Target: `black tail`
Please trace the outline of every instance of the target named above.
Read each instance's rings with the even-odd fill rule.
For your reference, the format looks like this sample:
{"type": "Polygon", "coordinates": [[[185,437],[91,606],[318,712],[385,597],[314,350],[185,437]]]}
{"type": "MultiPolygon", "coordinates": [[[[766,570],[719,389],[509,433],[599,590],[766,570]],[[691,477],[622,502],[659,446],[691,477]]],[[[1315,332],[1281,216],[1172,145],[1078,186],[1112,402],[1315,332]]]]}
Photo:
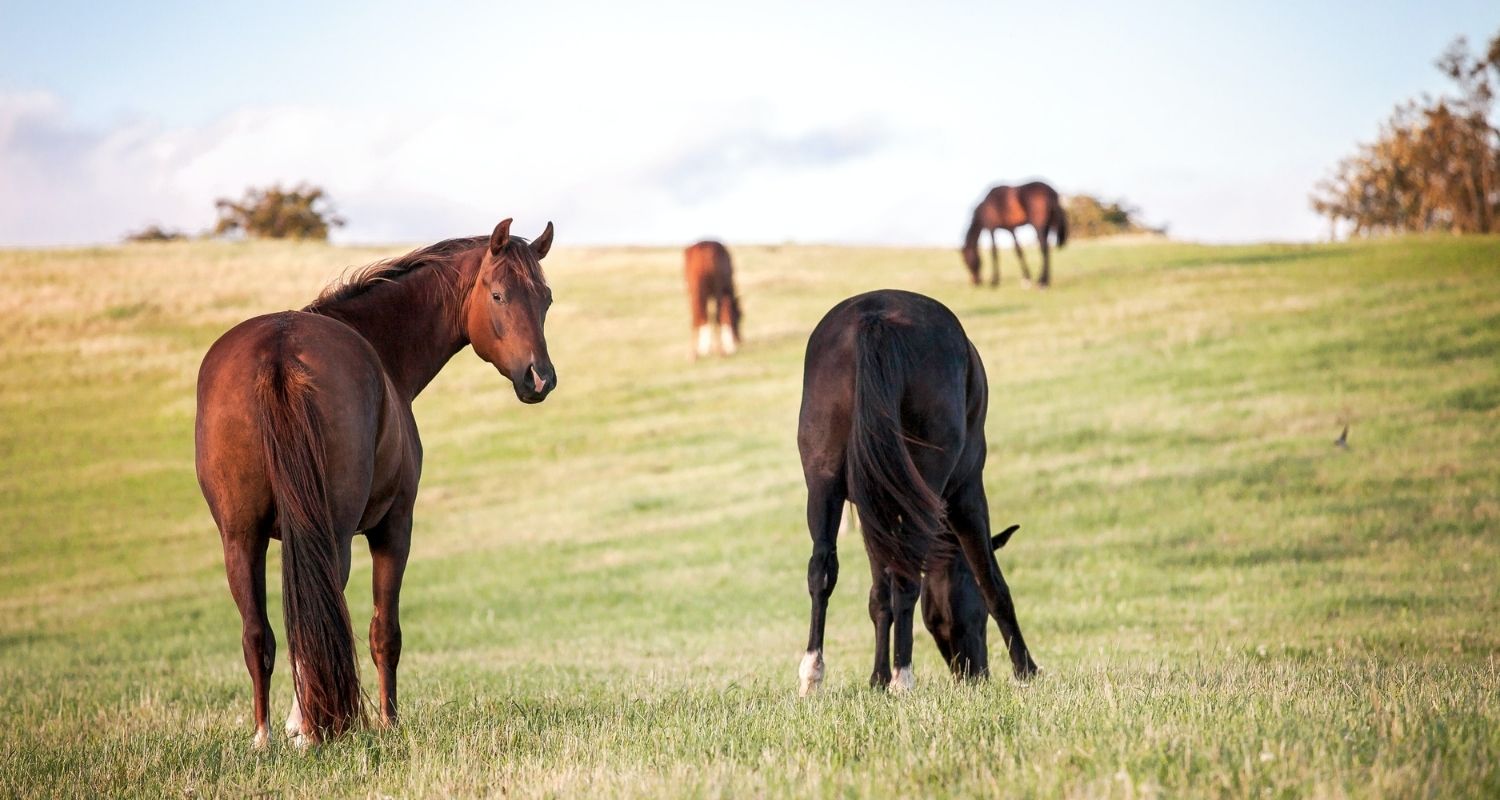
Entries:
{"type": "Polygon", "coordinates": [[[315,740],[342,733],[363,720],[363,706],[350,620],[342,589],[342,566],[325,481],[325,450],[322,418],[311,400],[310,374],[298,360],[278,354],[263,368],[257,384],[262,440],[282,543],[283,563],[283,604],[293,678],[304,719],[304,732],[315,740]]]}
{"type": "Polygon", "coordinates": [[[945,529],[945,507],[941,498],[929,487],[913,463],[900,422],[900,398],[907,368],[913,361],[900,330],[886,319],[882,311],[863,314],[855,338],[855,385],[847,466],[849,495],[857,507],[867,547],[898,575],[918,579],[931,542],[945,529]]]}
{"type": "Polygon", "coordinates": [[[1059,204],[1054,210],[1056,227],[1056,242],[1059,249],[1063,248],[1067,242],[1068,234],[1068,225],[1067,214],[1059,204]]]}

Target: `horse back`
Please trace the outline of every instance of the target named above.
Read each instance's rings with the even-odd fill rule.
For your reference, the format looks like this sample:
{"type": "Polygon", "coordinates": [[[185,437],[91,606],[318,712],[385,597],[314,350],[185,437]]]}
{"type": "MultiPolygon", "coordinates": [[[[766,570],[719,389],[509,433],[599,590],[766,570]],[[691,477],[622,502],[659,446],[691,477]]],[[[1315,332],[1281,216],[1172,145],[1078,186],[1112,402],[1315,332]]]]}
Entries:
{"type": "Polygon", "coordinates": [[[311,401],[323,423],[319,433],[325,452],[327,493],[337,527],[352,532],[376,522],[407,482],[405,473],[420,462],[409,410],[396,396],[370,343],[345,324],[324,316],[300,312],[283,312],[249,319],[227,332],[210,348],[199,371],[196,458],[200,485],[221,531],[261,526],[275,514],[263,444],[263,428],[268,422],[259,383],[291,369],[305,377],[311,401]]]}
{"type": "Polygon", "coordinates": [[[733,294],[732,264],[727,248],[719,242],[709,240],[696,243],[687,248],[684,253],[686,279],[691,290],[695,288],[705,297],[733,294]]]}
{"type": "Polygon", "coordinates": [[[862,319],[874,314],[893,325],[895,352],[889,356],[903,360],[901,384],[898,388],[901,432],[924,444],[911,447],[911,456],[930,487],[941,495],[965,463],[973,460],[974,440],[983,448],[983,412],[986,401],[982,364],[975,376],[977,355],[954,314],[941,303],[919,294],[897,290],[881,290],[852,297],[835,306],[816,327],[809,340],[804,369],[804,390],[799,433],[805,470],[841,470],[850,432],[849,418],[854,402],[856,338],[861,335],[862,319]]]}

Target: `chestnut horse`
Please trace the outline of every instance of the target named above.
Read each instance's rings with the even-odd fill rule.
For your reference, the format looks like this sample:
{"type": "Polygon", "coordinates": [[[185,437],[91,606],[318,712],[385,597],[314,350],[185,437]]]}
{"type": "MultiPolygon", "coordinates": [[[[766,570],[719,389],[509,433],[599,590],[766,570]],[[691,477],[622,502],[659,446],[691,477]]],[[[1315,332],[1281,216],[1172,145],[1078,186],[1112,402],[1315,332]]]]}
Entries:
{"type": "Polygon", "coordinates": [[[982,362],[953,313],[932,298],[900,290],[882,290],[852,297],[836,305],[815,328],[807,345],[798,442],[808,494],[807,519],[813,545],[807,578],[812,604],[808,644],[799,669],[800,693],[806,697],[821,685],[825,671],[823,645],[827,603],[837,580],[836,534],[845,498],[857,505],[865,545],[872,564],[883,565],[879,584],[887,588],[896,648],[894,659],[907,673],[891,683],[899,689],[910,683],[912,620],[922,572],[955,550],[972,571],[986,608],[999,627],[1017,678],[1026,679],[1037,671],[1018,624],[1010,592],[994,556],[982,472],[986,454],[984,427],[988,388],[982,362]]]}
{"type": "Polygon", "coordinates": [[[722,243],[709,240],[693,244],[684,250],[685,275],[693,327],[696,333],[696,343],[693,358],[705,356],[711,352],[716,338],[722,355],[733,355],[740,341],[740,308],[738,298],[735,293],[730,255],[722,243]],[[713,318],[717,323],[718,337],[710,330],[708,308],[711,300],[714,306],[713,318]]]}
{"type": "Polygon", "coordinates": [[[1043,264],[1038,286],[1045,288],[1050,285],[1050,256],[1049,233],[1055,234],[1058,248],[1062,248],[1068,239],[1068,222],[1056,191],[1044,182],[1030,182],[1018,187],[1000,186],[993,188],[975,209],[971,224],[965,235],[962,256],[975,286],[981,283],[981,269],[978,245],[981,233],[986,230],[990,231],[993,268],[991,286],[998,286],[1000,280],[997,230],[1006,229],[1011,235],[1025,283],[1030,286],[1031,278],[1020,244],[1014,233],[1016,228],[1029,223],[1034,228],[1041,248],[1043,264]]]}
{"type": "Polygon", "coordinates": [[[276,644],[266,613],[265,565],[269,539],[281,539],[283,604],[295,697],[286,732],[301,746],[343,732],[365,719],[350,620],[343,592],[350,571],[352,536],[365,534],[373,562],[374,611],[368,642],[378,675],[380,722],[396,721],[396,670],[402,647],[398,605],[423,454],[412,411],[412,400],[466,344],[510,380],[520,401],[538,404],[557,386],[542,329],[552,297],[539,263],[553,243],[552,224],[533,243],[510,235],[507,218],[487,237],[451,239],[360,269],[343,282],[330,287],[305,309],[258,316],[234,327],[213,343],[201,366],[197,388],[196,463],[199,483],[221,535],[230,589],[242,618],[242,647],[253,686],[256,747],[269,743],[269,691],[276,644]]]}

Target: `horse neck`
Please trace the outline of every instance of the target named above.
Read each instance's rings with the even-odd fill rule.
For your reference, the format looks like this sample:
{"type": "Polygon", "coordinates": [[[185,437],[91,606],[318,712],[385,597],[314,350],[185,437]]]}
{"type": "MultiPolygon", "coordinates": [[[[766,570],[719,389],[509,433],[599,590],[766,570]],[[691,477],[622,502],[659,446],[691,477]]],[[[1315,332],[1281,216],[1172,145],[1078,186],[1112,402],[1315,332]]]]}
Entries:
{"type": "Polygon", "coordinates": [[[972,221],[965,235],[964,246],[967,248],[973,248],[978,246],[978,242],[983,228],[983,224],[981,220],[981,212],[983,205],[976,209],[972,221]]]}
{"type": "Polygon", "coordinates": [[[477,273],[480,250],[455,256],[451,265],[426,265],[391,281],[378,283],[365,292],[331,304],[319,312],[346,323],[368,340],[379,356],[385,372],[399,393],[409,402],[423,390],[454,355],[469,344],[464,322],[464,301],[477,273]]]}

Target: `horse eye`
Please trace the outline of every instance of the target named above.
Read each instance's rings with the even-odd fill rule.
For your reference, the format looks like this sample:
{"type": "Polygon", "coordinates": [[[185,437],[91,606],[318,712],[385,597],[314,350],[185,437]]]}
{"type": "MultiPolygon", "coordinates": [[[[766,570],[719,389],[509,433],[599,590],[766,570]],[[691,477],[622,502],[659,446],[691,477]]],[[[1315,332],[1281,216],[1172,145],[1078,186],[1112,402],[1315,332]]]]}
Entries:
{"type": "Polygon", "coordinates": [[[494,301],[502,303],[502,304],[506,302],[506,298],[498,291],[492,291],[491,296],[494,301]]]}

